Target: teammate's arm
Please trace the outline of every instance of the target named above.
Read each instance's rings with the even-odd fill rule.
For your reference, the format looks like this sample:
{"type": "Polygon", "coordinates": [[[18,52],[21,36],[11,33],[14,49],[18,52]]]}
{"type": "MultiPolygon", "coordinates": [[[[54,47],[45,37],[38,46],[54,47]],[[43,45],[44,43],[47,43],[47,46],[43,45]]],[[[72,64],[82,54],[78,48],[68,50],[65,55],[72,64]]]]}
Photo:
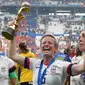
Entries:
{"type": "Polygon", "coordinates": [[[84,59],[82,64],[78,63],[80,64],[76,64],[72,65],[72,75],[77,75],[82,73],[85,72],[85,59],[84,59]]]}
{"type": "Polygon", "coordinates": [[[10,74],[9,72],[9,81],[10,85],[17,85],[17,76],[15,72],[11,72],[10,74]]]}
{"type": "Polygon", "coordinates": [[[8,56],[13,60],[19,64],[24,66],[24,63],[25,57],[21,57],[20,55],[16,54],[16,38],[14,38],[14,39],[10,41],[9,54],[8,52],[9,55],[8,56]]]}

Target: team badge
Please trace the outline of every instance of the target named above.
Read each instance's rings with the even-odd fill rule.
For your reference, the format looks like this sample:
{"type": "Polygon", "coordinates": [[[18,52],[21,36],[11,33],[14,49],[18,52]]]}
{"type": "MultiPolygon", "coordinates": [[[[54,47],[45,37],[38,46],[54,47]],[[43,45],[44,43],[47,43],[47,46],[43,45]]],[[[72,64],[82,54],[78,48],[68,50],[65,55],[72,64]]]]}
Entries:
{"type": "Polygon", "coordinates": [[[1,67],[1,72],[4,72],[2,73],[6,72],[6,68],[5,67],[1,67]]]}
{"type": "Polygon", "coordinates": [[[54,64],[51,68],[51,72],[55,74],[56,72],[56,66],[54,64]]]}

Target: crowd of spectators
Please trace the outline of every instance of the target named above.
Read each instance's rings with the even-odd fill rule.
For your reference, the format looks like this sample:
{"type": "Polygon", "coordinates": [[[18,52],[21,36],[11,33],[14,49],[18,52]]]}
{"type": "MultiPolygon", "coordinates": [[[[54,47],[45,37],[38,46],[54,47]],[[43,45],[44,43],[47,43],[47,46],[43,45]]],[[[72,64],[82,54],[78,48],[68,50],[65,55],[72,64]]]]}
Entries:
{"type": "Polygon", "coordinates": [[[64,4],[75,5],[81,4],[84,4],[85,1],[83,0],[0,0],[0,4],[3,5],[20,5],[23,1],[27,1],[32,4],[48,4],[50,5],[55,4],[59,4],[57,5],[62,4],[60,5],[64,4]]]}
{"type": "MultiPolygon", "coordinates": [[[[37,54],[39,53],[39,48],[36,44],[35,41],[36,43],[36,34],[45,34],[46,32],[49,33],[49,32],[55,34],[56,33],[54,30],[54,33],[51,31],[49,31],[55,27],[56,28],[58,27],[59,29],[59,24],[64,26],[61,28],[64,34],[65,34],[65,33],[70,35],[64,36],[66,35],[61,36],[63,35],[56,36],[56,37],[58,40],[60,44],[59,50],[60,49],[61,51],[65,51],[64,50],[67,44],[66,43],[68,40],[69,38],[69,42],[70,40],[71,44],[75,44],[76,45],[79,36],[75,35],[74,37],[73,34],[73,33],[78,34],[83,30],[84,26],[84,22],[82,21],[82,17],[78,17],[74,16],[76,17],[70,16],[60,16],[52,17],[54,16],[49,17],[51,16],[46,16],[40,15],[39,17],[38,15],[37,23],[35,28],[31,28],[33,27],[31,25],[29,29],[29,22],[28,24],[27,20],[23,19],[20,23],[20,34],[19,34],[16,36],[17,40],[17,44],[19,44],[19,42],[27,40],[25,41],[27,42],[29,49],[30,47],[31,51],[37,54]],[[54,27],[51,26],[54,24],[54,27]],[[77,29],[75,32],[75,28],[77,29]],[[54,23],[55,22],[57,23],[54,23]]],[[[2,19],[1,17],[0,21],[1,27],[2,27],[0,31],[1,31],[6,28],[6,27],[9,21],[10,23],[10,21],[14,19],[11,17],[5,17],[2,19]]],[[[5,42],[5,38],[3,41],[5,42]]],[[[7,44],[7,39],[6,42],[7,44]]]]}

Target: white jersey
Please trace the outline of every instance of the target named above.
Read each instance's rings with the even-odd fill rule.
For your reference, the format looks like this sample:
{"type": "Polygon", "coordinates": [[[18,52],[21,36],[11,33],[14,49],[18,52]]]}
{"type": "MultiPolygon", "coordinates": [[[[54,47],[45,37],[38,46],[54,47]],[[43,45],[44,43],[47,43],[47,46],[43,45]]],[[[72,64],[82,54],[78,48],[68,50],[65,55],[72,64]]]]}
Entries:
{"type": "MultiPolygon", "coordinates": [[[[65,78],[66,78],[67,73],[66,69],[67,71],[67,66],[71,63],[67,62],[58,60],[55,60],[49,67],[46,72],[46,74],[43,79],[43,83],[42,81],[43,84],[41,85],[63,85],[64,83],[65,78]]],[[[38,82],[38,74],[41,61],[41,59],[35,59],[29,58],[31,59],[25,60],[25,67],[32,69],[34,74],[33,81],[33,85],[38,85],[37,80],[38,82]]],[[[43,72],[43,71],[47,66],[48,65],[43,65],[43,67],[41,73],[43,72]]]]}
{"type": "Polygon", "coordinates": [[[14,63],[11,59],[7,58],[9,57],[0,56],[0,85],[9,85],[9,80],[8,82],[9,78],[9,72],[12,72],[13,70],[14,68],[15,70],[14,63]]]}
{"type": "MultiPolygon", "coordinates": [[[[71,85],[85,85],[85,83],[83,79],[83,75],[82,74],[75,76],[71,77],[71,83],[70,81],[71,85]]],[[[79,56],[81,57],[76,57],[72,59],[72,63],[83,63],[83,59],[84,61],[83,57],[79,56]]]]}

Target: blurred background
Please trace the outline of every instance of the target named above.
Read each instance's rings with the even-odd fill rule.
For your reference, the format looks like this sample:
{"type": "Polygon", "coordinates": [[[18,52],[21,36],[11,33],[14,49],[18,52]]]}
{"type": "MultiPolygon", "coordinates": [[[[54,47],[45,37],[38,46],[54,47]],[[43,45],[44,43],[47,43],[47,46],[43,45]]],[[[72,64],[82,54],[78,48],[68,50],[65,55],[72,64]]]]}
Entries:
{"type": "Polygon", "coordinates": [[[3,44],[3,50],[7,51],[8,44],[8,40],[4,39],[4,38],[1,34],[1,32],[7,28],[8,23],[14,19],[17,15],[19,9],[22,3],[22,2],[26,1],[30,3],[32,5],[30,13],[27,13],[25,14],[26,18],[21,21],[20,24],[20,31],[16,37],[17,39],[17,43],[20,43],[18,42],[26,40],[29,47],[32,52],[36,53],[36,55],[39,55],[40,51],[39,46],[39,42],[42,35],[46,33],[50,33],[54,34],[58,41],[60,46],[59,49],[61,52],[69,45],[69,41],[71,45],[75,45],[76,46],[78,41],[79,35],[82,30],[85,30],[85,0],[0,0],[0,39],[2,40],[3,44]]]}

